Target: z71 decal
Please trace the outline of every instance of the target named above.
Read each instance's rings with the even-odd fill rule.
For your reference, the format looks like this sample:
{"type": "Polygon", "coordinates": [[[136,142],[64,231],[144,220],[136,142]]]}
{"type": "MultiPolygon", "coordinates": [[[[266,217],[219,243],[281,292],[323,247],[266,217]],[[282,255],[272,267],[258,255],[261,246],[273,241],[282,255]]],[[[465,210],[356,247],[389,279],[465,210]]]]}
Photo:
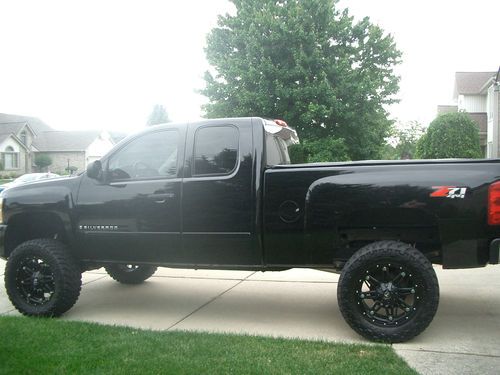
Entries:
{"type": "Polygon", "coordinates": [[[432,197],[441,197],[454,199],[455,198],[465,198],[465,195],[467,191],[467,187],[445,186],[433,186],[434,192],[429,195],[432,197]]]}

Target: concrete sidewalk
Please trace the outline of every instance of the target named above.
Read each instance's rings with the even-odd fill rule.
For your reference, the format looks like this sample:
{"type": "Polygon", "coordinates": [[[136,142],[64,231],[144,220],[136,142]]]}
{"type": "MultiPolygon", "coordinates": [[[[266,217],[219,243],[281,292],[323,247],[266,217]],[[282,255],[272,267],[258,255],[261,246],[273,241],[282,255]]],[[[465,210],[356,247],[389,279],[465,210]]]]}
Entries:
{"type": "MultiPolygon", "coordinates": [[[[162,330],[191,330],[244,333],[349,342],[367,342],[350,329],[341,317],[336,300],[337,275],[308,269],[297,269],[281,272],[206,271],[179,270],[162,268],[146,283],[136,286],[122,285],[114,281],[102,270],[88,272],[83,275],[84,284],[79,302],[62,318],[69,320],[81,320],[162,330]]],[[[422,335],[407,343],[394,345],[395,350],[413,367],[423,374],[465,374],[469,373],[496,374],[500,371],[500,266],[492,266],[482,269],[445,271],[437,269],[441,290],[441,300],[438,313],[432,324],[422,335]]],[[[6,297],[2,278],[0,289],[0,314],[17,314],[6,297]]],[[[3,274],[4,262],[0,260],[0,274],[3,274]]]]}

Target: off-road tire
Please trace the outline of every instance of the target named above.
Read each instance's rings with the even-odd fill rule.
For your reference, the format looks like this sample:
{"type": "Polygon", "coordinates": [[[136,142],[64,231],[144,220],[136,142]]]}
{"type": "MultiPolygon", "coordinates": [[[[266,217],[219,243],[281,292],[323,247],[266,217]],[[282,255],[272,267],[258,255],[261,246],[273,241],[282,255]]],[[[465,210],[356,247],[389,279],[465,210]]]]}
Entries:
{"type": "Polygon", "coordinates": [[[394,343],[407,341],[418,335],[426,329],[433,319],[437,311],[439,300],[439,287],[437,277],[430,261],[417,249],[405,243],[394,241],[381,241],[367,245],[356,252],[348,261],[344,267],[339,280],[337,293],[338,303],[342,314],[347,323],[359,334],[371,340],[394,343]],[[400,325],[385,326],[379,322],[373,323],[370,316],[373,312],[369,310],[368,315],[362,311],[364,306],[360,307],[360,291],[356,292],[358,286],[368,269],[372,269],[380,264],[390,264],[391,261],[410,270],[419,281],[418,290],[418,307],[400,325]]]}
{"type": "Polygon", "coordinates": [[[121,283],[126,284],[139,284],[143,282],[152,276],[156,272],[157,268],[156,266],[144,265],[138,265],[116,264],[111,264],[106,266],[105,267],[107,273],[115,280],[121,283]],[[135,268],[129,268],[129,266],[133,266],[135,268]]]}
{"type": "Polygon", "coordinates": [[[52,239],[33,239],[25,242],[16,247],[8,258],[4,276],[7,293],[11,302],[18,311],[25,315],[30,316],[56,317],[61,315],[70,309],[76,302],[79,296],[81,288],[81,272],[77,262],[64,244],[52,239]],[[51,294],[44,303],[38,304],[29,301],[24,293],[19,279],[22,265],[33,259],[37,259],[44,263],[44,267],[51,273],[51,277],[53,288],[51,294]]]}

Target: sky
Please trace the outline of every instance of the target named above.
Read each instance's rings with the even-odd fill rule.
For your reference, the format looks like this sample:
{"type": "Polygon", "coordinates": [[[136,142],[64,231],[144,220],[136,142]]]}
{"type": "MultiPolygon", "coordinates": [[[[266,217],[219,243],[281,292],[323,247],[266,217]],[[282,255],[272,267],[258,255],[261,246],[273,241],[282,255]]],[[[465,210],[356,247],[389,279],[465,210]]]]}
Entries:
{"type": "MultiPolygon", "coordinates": [[[[29,115],[39,117],[55,129],[66,130],[101,129],[132,132],[144,126],[155,103],[164,105],[173,121],[187,121],[199,119],[203,115],[200,106],[207,100],[196,91],[204,87],[203,74],[209,67],[205,57],[206,34],[216,25],[217,15],[235,11],[233,5],[225,0],[173,0],[111,1],[0,0],[0,113],[29,115]]],[[[357,20],[367,16],[395,38],[397,46],[403,53],[403,63],[396,69],[401,78],[399,95],[400,103],[389,108],[391,117],[401,122],[418,121],[426,125],[435,117],[437,104],[451,104],[455,71],[496,71],[500,64],[500,41],[498,28],[500,13],[500,1],[496,0],[433,0],[406,1],[396,0],[340,0],[338,7],[347,8],[357,20]]]]}

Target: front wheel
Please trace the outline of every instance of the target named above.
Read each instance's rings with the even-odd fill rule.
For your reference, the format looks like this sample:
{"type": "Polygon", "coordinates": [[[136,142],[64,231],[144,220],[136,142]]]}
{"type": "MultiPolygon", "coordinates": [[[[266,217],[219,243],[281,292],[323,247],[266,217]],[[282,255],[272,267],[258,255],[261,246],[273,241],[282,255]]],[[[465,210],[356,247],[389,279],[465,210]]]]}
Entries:
{"type": "Polygon", "coordinates": [[[340,309],[345,321],[357,332],[370,340],[389,342],[404,342],[416,336],[426,329],[433,319],[437,310],[439,299],[439,289],[437,277],[431,263],[420,251],[409,245],[394,241],[379,241],[366,246],[357,251],[345,265],[339,280],[337,297],[340,309]]]}
{"type": "Polygon", "coordinates": [[[105,266],[107,273],[115,280],[121,283],[126,284],[139,284],[143,282],[152,276],[156,272],[157,268],[156,266],[143,265],[127,264],[112,264],[105,266]]]}
{"type": "Polygon", "coordinates": [[[71,308],[78,299],[81,288],[81,273],[77,263],[63,243],[50,239],[35,239],[23,243],[16,248],[8,258],[5,274],[5,286],[10,300],[16,309],[24,315],[33,316],[59,316],[71,308]]]}

